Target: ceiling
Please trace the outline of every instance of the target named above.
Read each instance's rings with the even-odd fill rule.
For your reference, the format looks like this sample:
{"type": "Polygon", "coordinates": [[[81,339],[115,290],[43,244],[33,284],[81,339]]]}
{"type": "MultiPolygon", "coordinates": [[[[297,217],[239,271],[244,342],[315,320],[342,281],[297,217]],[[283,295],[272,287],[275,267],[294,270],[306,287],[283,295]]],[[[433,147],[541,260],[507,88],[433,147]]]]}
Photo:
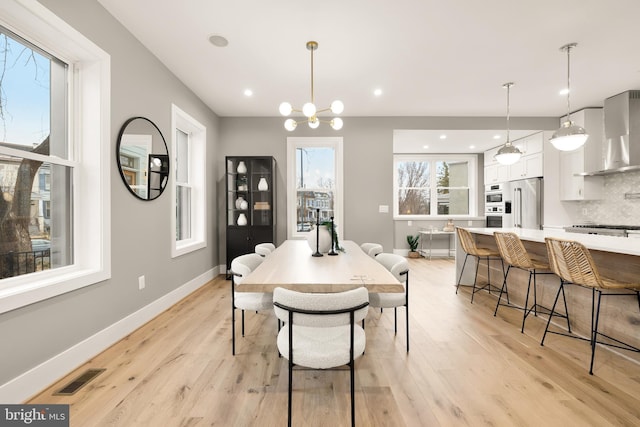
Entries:
{"type": "Polygon", "coordinates": [[[511,0],[348,0],[327,0],[315,3],[286,0],[263,1],[253,0],[222,1],[218,0],[97,0],[107,9],[218,115],[224,117],[278,117],[278,105],[285,100],[299,108],[310,99],[310,53],[305,46],[308,40],[316,40],[320,46],[314,54],[315,103],[325,108],[336,98],[345,103],[344,116],[504,116],[506,111],[506,92],[501,86],[506,82],[515,82],[510,94],[511,116],[558,117],[566,113],[566,97],[558,94],[566,86],[567,56],[558,49],[566,43],[577,42],[579,46],[571,52],[571,110],[602,105],[605,98],[630,89],[640,89],[640,0],[542,0],[515,2],[511,0]],[[223,35],[230,43],[221,49],[209,43],[209,36],[223,35]],[[245,88],[253,91],[251,98],[244,95],[245,88]],[[382,89],[382,95],[375,97],[373,90],[382,89]]]}

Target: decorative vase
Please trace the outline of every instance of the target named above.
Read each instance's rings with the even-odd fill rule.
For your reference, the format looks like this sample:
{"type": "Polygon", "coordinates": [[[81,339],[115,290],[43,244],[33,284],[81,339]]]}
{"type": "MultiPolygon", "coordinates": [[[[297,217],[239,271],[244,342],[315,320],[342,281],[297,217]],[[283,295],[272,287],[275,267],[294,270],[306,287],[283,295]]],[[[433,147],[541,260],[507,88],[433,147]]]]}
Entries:
{"type": "Polygon", "coordinates": [[[455,225],[452,219],[449,219],[447,223],[443,228],[443,231],[447,232],[451,232],[455,230],[455,225]]]}
{"type": "Polygon", "coordinates": [[[248,206],[248,202],[247,201],[243,199],[240,204],[240,208],[239,209],[243,210],[247,210],[248,206]]]}
{"type": "Polygon", "coordinates": [[[312,251],[315,252],[316,250],[316,236],[318,233],[319,237],[318,251],[321,253],[328,253],[331,249],[332,238],[328,227],[323,225],[319,226],[319,232],[316,231],[315,227],[311,230],[307,236],[307,241],[312,251]]]}
{"type": "Polygon", "coordinates": [[[247,209],[245,208],[247,207],[243,208],[242,206],[244,201],[245,204],[246,202],[243,196],[238,196],[238,197],[235,202],[235,205],[236,209],[247,209]]]}
{"type": "Polygon", "coordinates": [[[244,174],[247,172],[247,168],[244,161],[240,161],[237,167],[237,173],[244,174]]]}
{"type": "Polygon", "coordinates": [[[268,184],[265,178],[263,177],[262,176],[259,180],[258,185],[257,187],[259,191],[267,191],[268,189],[268,184]]]}
{"type": "Polygon", "coordinates": [[[237,221],[237,225],[242,226],[248,225],[247,224],[247,219],[244,213],[241,213],[238,217],[237,221]]]}

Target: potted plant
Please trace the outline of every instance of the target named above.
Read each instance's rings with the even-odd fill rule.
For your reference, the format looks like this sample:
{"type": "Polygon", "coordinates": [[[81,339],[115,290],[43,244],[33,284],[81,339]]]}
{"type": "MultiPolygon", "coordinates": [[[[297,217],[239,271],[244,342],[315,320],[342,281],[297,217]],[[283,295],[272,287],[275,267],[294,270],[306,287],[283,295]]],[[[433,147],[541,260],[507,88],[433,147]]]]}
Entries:
{"type": "Polygon", "coordinates": [[[407,241],[409,245],[410,249],[408,256],[410,258],[419,258],[420,256],[421,255],[417,252],[417,248],[419,243],[420,235],[418,234],[414,236],[411,235],[407,235],[407,241]]]}

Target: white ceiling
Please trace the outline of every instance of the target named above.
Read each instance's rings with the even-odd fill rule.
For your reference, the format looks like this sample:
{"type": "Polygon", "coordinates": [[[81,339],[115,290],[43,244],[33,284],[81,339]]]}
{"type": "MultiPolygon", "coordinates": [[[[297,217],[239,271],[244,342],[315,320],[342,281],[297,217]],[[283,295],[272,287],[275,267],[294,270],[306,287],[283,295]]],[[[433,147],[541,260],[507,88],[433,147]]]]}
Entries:
{"type": "Polygon", "coordinates": [[[310,53],[305,47],[307,40],[317,40],[320,46],[315,53],[315,101],[322,107],[337,98],[345,103],[344,116],[504,116],[506,108],[505,82],[516,82],[511,91],[511,116],[558,116],[566,113],[566,97],[557,94],[566,85],[567,57],[558,48],[569,42],[579,43],[571,55],[571,106],[573,111],[590,106],[601,106],[605,98],[630,89],[640,89],[640,1],[636,0],[445,0],[329,0],[314,2],[287,0],[181,0],[98,0],[219,116],[278,116],[278,104],[288,100],[298,108],[310,99],[310,53]],[[212,34],[222,35],[230,41],[226,48],[215,47],[207,41],[212,34]],[[374,88],[382,88],[382,97],[373,96],[374,88]],[[252,98],[242,95],[248,87],[254,92],[252,98]]]}

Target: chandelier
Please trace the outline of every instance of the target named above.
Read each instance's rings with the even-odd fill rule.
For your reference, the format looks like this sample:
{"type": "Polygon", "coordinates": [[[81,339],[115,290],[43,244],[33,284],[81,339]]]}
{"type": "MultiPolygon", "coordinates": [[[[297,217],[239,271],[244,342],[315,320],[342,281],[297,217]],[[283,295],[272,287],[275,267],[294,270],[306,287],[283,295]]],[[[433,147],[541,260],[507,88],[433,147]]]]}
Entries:
{"type": "Polygon", "coordinates": [[[562,151],[571,151],[579,148],[584,145],[589,136],[585,130],[585,129],[571,121],[570,110],[570,53],[571,49],[576,47],[578,43],[570,43],[559,48],[562,51],[566,51],[567,55],[567,120],[563,122],[560,128],[556,130],[550,139],[550,141],[555,148],[562,151]]]}
{"type": "Polygon", "coordinates": [[[503,147],[500,148],[497,153],[494,157],[500,163],[506,165],[514,164],[521,158],[522,152],[510,142],[510,138],[509,134],[510,130],[509,125],[509,120],[510,116],[509,111],[510,87],[514,85],[514,83],[510,82],[504,84],[503,87],[507,89],[507,102],[506,119],[507,125],[506,134],[507,138],[506,142],[503,147]]]}
{"type": "Polygon", "coordinates": [[[279,105],[279,112],[284,116],[288,116],[293,112],[298,112],[303,114],[307,118],[297,121],[291,118],[285,120],[284,125],[285,129],[289,131],[293,131],[299,123],[307,122],[310,128],[314,129],[318,127],[321,122],[329,124],[334,130],[338,130],[342,128],[343,122],[341,118],[335,117],[330,120],[319,119],[318,114],[328,111],[336,115],[342,114],[344,107],[342,102],[338,100],[333,101],[329,108],[318,109],[314,102],[314,89],[313,56],[314,51],[319,47],[317,41],[310,41],[306,43],[306,47],[311,53],[311,101],[304,104],[301,110],[293,108],[289,102],[284,102],[279,105]]]}

